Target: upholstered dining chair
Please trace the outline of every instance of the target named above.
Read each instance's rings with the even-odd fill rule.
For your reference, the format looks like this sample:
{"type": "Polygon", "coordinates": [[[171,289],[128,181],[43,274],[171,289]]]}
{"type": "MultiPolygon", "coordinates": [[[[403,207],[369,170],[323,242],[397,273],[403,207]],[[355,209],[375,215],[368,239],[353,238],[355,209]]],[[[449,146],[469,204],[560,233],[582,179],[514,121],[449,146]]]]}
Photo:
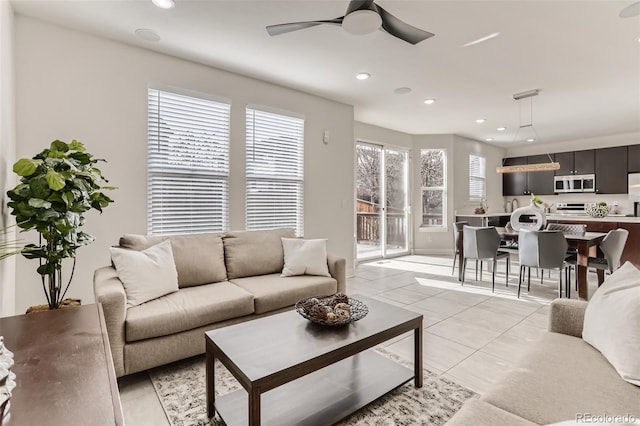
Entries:
{"type": "Polygon", "coordinates": [[[506,269],[506,285],[508,285],[509,273],[509,253],[499,251],[500,241],[500,237],[494,227],[473,227],[464,225],[463,230],[463,246],[464,252],[462,280],[462,285],[464,285],[467,261],[469,259],[480,260],[482,269],[482,261],[492,261],[492,293],[495,289],[495,277],[498,259],[505,258],[507,262],[506,269]]]}
{"type": "MultiPolygon", "coordinates": [[[[527,284],[527,291],[530,291],[530,268],[535,268],[559,271],[559,278],[558,291],[559,297],[562,297],[562,277],[564,270],[566,253],[568,246],[565,236],[561,231],[548,231],[520,230],[518,240],[518,244],[520,267],[517,296],[520,296],[521,285],[524,278],[525,270],[528,269],[527,284]]],[[[569,286],[565,286],[567,290],[568,298],[570,293],[569,286]]]]}
{"type": "MultiPolygon", "coordinates": [[[[630,232],[621,228],[609,231],[602,241],[599,247],[603,251],[604,258],[594,257],[588,257],[588,267],[591,267],[612,273],[620,267],[620,261],[630,232]]],[[[572,268],[577,268],[577,255],[572,255],[565,260],[572,268]]],[[[575,284],[577,290],[577,270],[576,272],[575,284]]]]}
{"type": "Polygon", "coordinates": [[[459,255],[459,246],[460,234],[463,230],[464,225],[466,225],[469,223],[466,221],[462,221],[458,222],[455,222],[453,228],[453,233],[454,255],[453,260],[452,275],[456,274],[455,273],[456,261],[459,255]]]}
{"type": "MultiPolygon", "coordinates": [[[[575,235],[584,236],[586,233],[587,224],[575,224],[553,223],[548,223],[546,227],[547,230],[557,230],[562,231],[566,235],[575,235]]],[[[567,251],[567,260],[573,255],[574,257],[577,253],[577,249],[573,248],[569,248],[567,251]]],[[[567,283],[571,282],[571,268],[568,268],[568,274],[567,283]]],[[[544,274],[542,274],[541,279],[541,283],[543,283],[544,274]]],[[[576,291],[577,289],[577,280],[576,282],[576,291]]],[[[549,271],[549,277],[551,272],[549,271]]]]}

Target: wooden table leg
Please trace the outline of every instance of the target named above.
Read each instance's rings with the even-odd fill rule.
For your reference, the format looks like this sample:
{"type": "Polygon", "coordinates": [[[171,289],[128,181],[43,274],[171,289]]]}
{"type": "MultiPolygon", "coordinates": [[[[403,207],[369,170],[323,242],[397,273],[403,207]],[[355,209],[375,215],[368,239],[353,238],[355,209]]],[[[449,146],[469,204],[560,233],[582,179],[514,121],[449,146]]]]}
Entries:
{"type": "Polygon", "coordinates": [[[587,270],[589,253],[589,247],[585,244],[579,244],[577,248],[578,251],[577,256],[577,266],[576,270],[578,285],[578,291],[579,299],[584,300],[588,300],[587,270]]]}
{"type": "Polygon", "coordinates": [[[215,359],[212,348],[207,343],[206,354],[206,384],[207,406],[207,410],[208,418],[214,417],[215,413],[215,388],[214,390],[215,374],[214,367],[215,359]]]}
{"type": "Polygon", "coordinates": [[[251,387],[248,391],[249,426],[259,426],[261,422],[260,416],[261,410],[260,401],[261,397],[261,393],[257,388],[251,387]]]}
{"type": "Polygon", "coordinates": [[[423,338],[423,333],[422,322],[420,322],[420,326],[414,330],[414,381],[415,387],[420,388],[423,386],[423,358],[422,354],[423,348],[422,344],[423,338]]]}

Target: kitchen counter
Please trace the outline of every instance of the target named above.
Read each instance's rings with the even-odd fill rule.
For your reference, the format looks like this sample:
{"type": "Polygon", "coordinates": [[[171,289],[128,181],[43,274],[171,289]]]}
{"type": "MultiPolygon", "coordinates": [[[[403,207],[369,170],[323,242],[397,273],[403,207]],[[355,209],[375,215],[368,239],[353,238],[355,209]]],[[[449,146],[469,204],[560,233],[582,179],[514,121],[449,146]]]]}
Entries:
{"type": "Polygon", "coordinates": [[[459,213],[456,214],[456,217],[466,217],[487,218],[496,217],[509,216],[512,214],[510,213],[500,212],[496,212],[494,213],[489,213],[479,214],[469,213],[465,214],[459,213]]]}
{"type": "Polygon", "coordinates": [[[607,222],[630,223],[640,223],[640,217],[630,217],[622,215],[610,215],[603,218],[596,218],[586,215],[579,215],[557,214],[547,214],[546,216],[547,220],[570,221],[598,222],[607,222]]]}

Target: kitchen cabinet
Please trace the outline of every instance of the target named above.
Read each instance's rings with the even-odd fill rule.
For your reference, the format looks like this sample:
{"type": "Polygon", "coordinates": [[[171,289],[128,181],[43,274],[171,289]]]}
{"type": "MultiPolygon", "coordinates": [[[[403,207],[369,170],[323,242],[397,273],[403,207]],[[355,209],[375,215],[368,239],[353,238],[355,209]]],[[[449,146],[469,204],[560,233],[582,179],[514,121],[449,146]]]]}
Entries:
{"type": "MultiPolygon", "coordinates": [[[[542,195],[550,195],[554,194],[554,171],[543,171],[541,172],[529,172],[507,173],[503,174],[503,196],[513,196],[528,195],[532,193],[542,195]]],[[[551,162],[547,154],[533,156],[508,158],[504,160],[504,165],[520,165],[546,163],[551,162]]]]}
{"type": "MultiPolygon", "coordinates": [[[[527,172],[519,172],[517,173],[506,173],[502,175],[503,179],[503,196],[517,196],[526,194],[527,186],[527,172]]],[[[503,165],[507,166],[514,165],[527,165],[527,157],[515,157],[513,158],[508,158],[504,159],[503,165]]]]}
{"type": "Polygon", "coordinates": [[[628,147],[628,173],[640,173],[640,145],[632,145],[628,147]]]}
{"type": "Polygon", "coordinates": [[[627,145],[621,147],[603,148],[595,150],[596,193],[603,194],[626,194],[628,191],[627,168],[628,164],[627,159],[627,145]]]}
{"type": "Polygon", "coordinates": [[[582,150],[582,151],[555,153],[554,157],[555,161],[560,163],[560,169],[555,171],[555,176],[579,175],[592,174],[595,172],[595,150],[582,150]]]}
{"type": "MultiPolygon", "coordinates": [[[[527,185],[526,192],[527,194],[548,195],[554,195],[554,171],[543,171],[539,172],[527,172],[527,185]]],[[[528,156],[527,159],[527,163],[530,164],[549,163],[551,161],[549,155],[545,154],[544,155],[528,156]]]]}

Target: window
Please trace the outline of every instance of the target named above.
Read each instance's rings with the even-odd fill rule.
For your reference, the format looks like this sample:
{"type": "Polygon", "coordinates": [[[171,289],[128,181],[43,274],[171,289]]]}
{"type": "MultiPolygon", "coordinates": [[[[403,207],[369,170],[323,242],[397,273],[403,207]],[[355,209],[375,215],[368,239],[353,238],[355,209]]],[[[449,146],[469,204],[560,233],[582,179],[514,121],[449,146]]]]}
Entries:
{"type": "Polygon", "coordinates": [[[469,159],[469,201],[480,201],[486,198],[486,187],[485,183],[486,173],[486,158],[472,154],[470,154],[469,159]]]}
{"type": "Polygon", "coordinates": [[[154,235],[183,234],[209,232],[223,232],[228,230],[229,125],[230,108],[229,104],[157,90],[149,89],[148,94],[148,233],[154,235]]]}
{"type": "Polygon", "coordinates": [[[425,149],[421,151],[421,181],[422,203],[422,216],[421,227],[441,228],[446,226],[446,151],[439,149],[425,149]]]}
{"type": "Polygon", "coordinates": [[[270,229],[282,227],[294,228],[298,237],[303,235],[304,149],[304,119],[264,111],[247,107],[246,116],[246,230],[270,229]]]}

